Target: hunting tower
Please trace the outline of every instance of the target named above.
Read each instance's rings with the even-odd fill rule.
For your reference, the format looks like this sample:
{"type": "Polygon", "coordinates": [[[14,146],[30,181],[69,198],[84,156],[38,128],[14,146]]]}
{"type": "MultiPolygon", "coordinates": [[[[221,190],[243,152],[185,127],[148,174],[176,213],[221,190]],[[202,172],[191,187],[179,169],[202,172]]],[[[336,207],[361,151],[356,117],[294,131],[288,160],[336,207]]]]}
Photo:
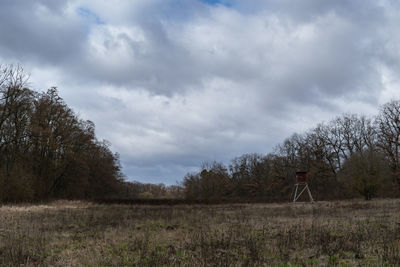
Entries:
{"type": "Polygon", "coordinates": [[[307,183],[307,172],[303,171],[300,171],[296,172],[296,182],[294,186],[294,193],[293,202],[296,202],[302,194],[303,194],[306,190],[309,196],[310,202],[314,202],[312,195],[307,183]]]}

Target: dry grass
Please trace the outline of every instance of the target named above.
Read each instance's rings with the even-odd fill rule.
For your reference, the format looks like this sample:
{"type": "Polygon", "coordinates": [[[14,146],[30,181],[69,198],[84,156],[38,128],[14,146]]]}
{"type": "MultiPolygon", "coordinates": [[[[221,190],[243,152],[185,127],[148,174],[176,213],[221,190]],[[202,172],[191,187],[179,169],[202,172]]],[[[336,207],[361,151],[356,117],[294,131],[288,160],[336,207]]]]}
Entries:
{"type": "Polygon", "coordinates": [[[0,265],[57,266],[393,266],[400,265],[400,200],[376,200],[371,202],[357,201],[323,202],[312,204],[263,204],[152,206],[102,205],[83,202],[59,201],[45,205],[7,205],[0,208],[0,265]]]}

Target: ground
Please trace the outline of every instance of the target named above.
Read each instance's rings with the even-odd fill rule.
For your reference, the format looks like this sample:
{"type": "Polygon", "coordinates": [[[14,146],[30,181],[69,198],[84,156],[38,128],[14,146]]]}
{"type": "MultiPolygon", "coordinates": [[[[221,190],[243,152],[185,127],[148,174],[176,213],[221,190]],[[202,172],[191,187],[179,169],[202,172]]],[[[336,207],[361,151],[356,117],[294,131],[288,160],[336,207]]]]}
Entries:
{"type": "Polygon", "coordinates": [[[93,204],[89,202],[59,201],[41,205],[3,205],[0,209],[0,265],[55,266],[393,266],[400,265],[400,200],[381,200],[365,201],[360,200],[329,202],[318,202],[314,204],[253,204],[154,206],[93,204]]]}

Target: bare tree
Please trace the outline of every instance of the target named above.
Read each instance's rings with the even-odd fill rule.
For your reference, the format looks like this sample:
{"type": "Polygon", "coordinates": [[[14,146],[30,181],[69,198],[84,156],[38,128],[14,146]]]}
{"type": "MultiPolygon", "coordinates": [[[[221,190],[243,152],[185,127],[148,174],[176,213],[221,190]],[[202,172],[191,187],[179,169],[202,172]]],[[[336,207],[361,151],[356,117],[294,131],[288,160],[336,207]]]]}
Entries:
{"type": "Polygon", "coordinates": [[[64,197],[75,198],[106,196],[117,189],[121,179],[119,160],[118,156],[110,151],[109,146],[104,142],[98,141],[94,134],[94,124],[88,121],[81,121],[66,104],[59,95],[55,87],[43,93],[35,92],[27,87],[27,77],[20,66],[0,66],[0,200],[20,200],[64,197]]]}
{"type": "Polygon", "coordinates": [[[390,172],[386,161],[381,153],[373,150],[365,150],[363,153],[357,152],[352,155],[349,159],[345,161],[343,168],[340,173],[340,178],[343,179],[343,183],[348,190],[358,193],[363,196],[366,200],[370,200],[377,195],[378,191],[386,184],[390,172]]]}
{"type": "Polygon", "coordinates": [[[377,146],[383,151],[390,163],[390,165],[393,175],[393,180],[400,184],[400,142],[400,101],[391,101],[381,107],[378,115],[375,120],[375,122],[378,134],[378,139],[377,146]]]}

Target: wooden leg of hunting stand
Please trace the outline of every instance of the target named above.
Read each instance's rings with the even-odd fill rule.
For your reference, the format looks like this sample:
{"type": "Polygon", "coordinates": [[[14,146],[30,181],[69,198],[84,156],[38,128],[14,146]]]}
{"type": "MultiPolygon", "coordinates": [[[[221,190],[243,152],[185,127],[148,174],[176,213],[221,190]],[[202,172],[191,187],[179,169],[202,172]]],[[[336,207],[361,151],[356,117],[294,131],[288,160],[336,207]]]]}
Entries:
{"type": "Polygon", "coordinates": [[[298,188],[298,184],[296,184],[295,187],[295,191],[294,195],[293,202],[296,202],[297,198],[296,199],[298,188]]]}
{"type": "Polygon", "coordinates": [[[309,184],[306,185],[307,189],[311,202],[315,202],[314,201],[309,188],[308,185],[309,184]]]}

